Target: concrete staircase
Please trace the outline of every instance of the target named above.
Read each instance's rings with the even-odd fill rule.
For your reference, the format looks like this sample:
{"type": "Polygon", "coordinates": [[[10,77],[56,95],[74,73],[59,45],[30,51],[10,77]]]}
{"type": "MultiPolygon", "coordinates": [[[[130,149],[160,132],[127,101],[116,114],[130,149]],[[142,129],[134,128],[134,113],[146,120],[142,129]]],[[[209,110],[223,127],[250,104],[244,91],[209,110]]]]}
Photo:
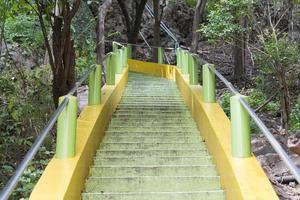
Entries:
{"type": "Polygon", "coordinates": [[[190,113],[183,101],[175,83],[164,79],[134,73],[130,73],[128,85],[114,115],[104,138],[97,152],[93,165],[90,170],[90,175],[87,179],[85,191],[82,195],[83,200],[177,200],[225,200],[224,192],[220,187],[220,181],[211,158],[208,153],[190,113]]]}

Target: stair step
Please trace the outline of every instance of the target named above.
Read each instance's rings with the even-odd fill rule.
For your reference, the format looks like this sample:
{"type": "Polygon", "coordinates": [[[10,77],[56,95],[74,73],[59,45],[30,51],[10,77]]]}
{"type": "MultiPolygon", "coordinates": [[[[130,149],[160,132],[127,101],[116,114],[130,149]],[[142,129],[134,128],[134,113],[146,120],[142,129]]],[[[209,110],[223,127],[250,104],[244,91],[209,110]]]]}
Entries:
{"type": "Polygon", "coordinates": [[[144,110],[136,110],[132,109],[130,110],[120,109],[116,111],[116,114],[124,114],[135,115],[134,118],[138,118],[139,115],[146,114],[177,114],[181,114],[186,115],[190,114],[188,110],[148,110],[150,109],[144,110]]]}
{"type": "Polygon", "coordinates": [[[167,136],[159,136],[155,137],[151,136],[141,136],[137,137],[131,136],[114,136],[110,134],[110,135],[105,136],[102,142],[109,142],[118,143],[116,142],[122,143],[127,142],[146,143],[158,143],[156,142],[163,143],[179,143],[179,144],[183,143],[187,143],[198,142],[202,143],[202,138],[199,136],[189,137],[167,136]]]}
{"type": "Polygon", "coordinates": [[[217,176],[214,165],[195,165],[197,166],[189,165],[166,165],[132,166],[131,165],[125,166],[108,166],[93,166],[90,171],[90,177],[117,177],[128,176],[132,177],[139,176],[217,176]]]}
{"type": "Polygon", "coordinates": [[[190,149],[192,150],[187,149],[177,150],[167,150],[169,149],[163,150],[114,150],[116,151],[102,150],[97,151],[97,152],[96,156],[99,157],[123,157],[121,156],[128,157],[128,156],[135,157],[147,156],[150,157],[161,156],[170,157],[174,156],[179,157],[190,156],[194,157],[195,156],[204,156],[208,155],[207,151],[203,150],[198,150],[190,149]]]}
{"type": "Polygon", "coordinates": [[[181,111],[181,112],[185,111],[189,112],[188,108],[186,107],[179,108],[173,107],[161,107],[157,106],[153,107],[149,106],[148,107],[142,106],[118,106],[116,109],[116,111],[123,111],[127,110],[136,111],[177,111],[175,112],[181,111]]]}
{"type": "MultiPolygon", "coordinates": [[[[134,117],[126,118],[125,117],[117,118],[117,117],[112,119],[111,122],[131,122],[160,122],[162,121],[158,118],[141,118],[137,116],[138,117],[134,117]]],[[[186,123],[190,122],[194,122],[194,120],[193,119],[185,118],[180,117],[182,118],[177,117],[179,118],[172,118],[166,119],[163,121],[167,123],[176,122],[174,123],[179,122],[186,123]]]]}
{"type": "Polygon", "coordinates": [[[210,165],[213,163],[211,157],[209,156],[203,156],[199,157],[117,157],[113,158],[109,157],[96,157],[94,161],[94,166],[107,165],[115,166],[116,165],[122,165],[135,166],[140,165],[138,166],[157,165],[177,165],[175,164],[182,165],[210,165]]]}
{"type": "Polygon", "coordinates": [[[144,102],[136,103],[133,102],[125,103],[120,102],[119,105],[120,106],[126,106],[124,105],[129,106],[133,105],[140,106],[138,105],[142,106],[146,106],[161,107],[186,107],[186,106],[181,103],[172,103],[174,104],[166,103],[157,104],[153,103],[142,103],[144,102]]]}
{"type": "Polygon", "coordinates": [[[95,192],[99,191],[104,192],[132,192],[136,191],[143,192],[179,192],[177,191],[185,192],[203,190],[209,190],[218,189],[220,186],[220,180],[218,176],[175,176],[177,177],[171,176],[172,177],[166,176],[167,177],[159,176],[146,176],[142,177],[89,177],[86,182],[86,192],[95,192]]]}
{"type": "Polygon", "coordinates": [[[136,126],[140,127],[155,126],[155,127],[160,126],[180,126],[184,126],[188,125],[193,126],[195,125],[195,122],[191,121],[184,122],[183,120],[173,121],[166,121],[165,123],[165,120],[155,121],[145,121],[142,119],[139,120],[141,121],[135,120],[128,121],[130,120],[124,120],[114,121],[110,123],[110,127],[119,126],[133,127],[131,126],[138,127],[136,126]]]}
{"type": "Polygon", "coordinates": [[[177,150],[184,149],[204,150],[206,149],[206,148],[204,144],[199,142],[197,143],[102,143],[101,146],[101,150],[120,150],[124,149],[124,150],[128,149],[133,150],[155,150],[174,149],[179,149],[177,150]]]}
{"type": "MultiPolygon", "coordinates": [[[[169,114],[150,114],[144,113],[146,114],[142,114],[138,115],[140,119],[148,119],[157,120],[162,118],[166,120],[170,120],[174,118],[178,119],[194,121],[193,120],[191,116],[192,115],[186,114],[175,114],[177,113],[169,114]]],[[[128,113],[126,114],[115,112],[117,113],[113,114],[114,119],[131,118],[136,119],[136,116],[137,115],[128,113]]]]}
{"type": "Polygon", "coordinates": [[[89,177],[86,181],[85,192],[81,194],[83,200],[178,200],[224,200],[225,196],[220,187],[220,179],[217,173],[212,159],[207,151],[203,140],[188,108],[185,104],[175,82],[160,78],[142,75],[137,73],[129,73],[129,79],[128,84],[116,109],[100,146],[96,153],[89,177]]]}
{"type": "MultiPolygon", "coordinates": [[[[128,126],[118,126],[110,125],[108,129],[108,131],[121,131],[125,132],[132,131],[144,133],[142,132],[145,130],[153,132],[158,132],[158,134],[160,134],[159,132],[164,132],[165,130],[172,131],[177,132],[175,131],[180,131],[185,132],[183,131],[190,132],[195,132],[198,130],[194,127],[186,126],[128,126]]],[[[164,133],[160,133],[162,134],[164,133]]]]}
{"type": "Polygon", "coordinates": [[[138,130],[130,129],[125,130],[123,129],[114,129],[110,128],[105,132],[111,136],[133,137],[139,137],[143,136],[150,137],[175,137],[175,136],[179,137],[194,136],[192,137],[199,136],[199,132],[196,130],[185,130],[187,131],[182,130],[178,131],[179,130],[169,131],[165,131],[149,130],[145,131],[137,129],[138,130]]]}
{"type": "Polygon", "coordinates": [[[83,193],[82,195],[82,199],[85,200],[225,200],[224,193],[222,190],[204,190],[204,191],[182,192],[142,192],[120,193],[83,193]]]}

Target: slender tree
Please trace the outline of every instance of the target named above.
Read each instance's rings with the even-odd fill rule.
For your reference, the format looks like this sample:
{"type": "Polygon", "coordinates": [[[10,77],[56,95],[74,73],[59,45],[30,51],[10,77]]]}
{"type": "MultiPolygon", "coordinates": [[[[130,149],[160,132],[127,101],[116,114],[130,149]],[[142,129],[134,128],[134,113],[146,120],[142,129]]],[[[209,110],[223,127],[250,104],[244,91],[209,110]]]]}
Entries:
{"type": "MultiPolygon", "coordinates": [[[[160,35],[161,33],[160,29],[160,25],[163,15],[164,8],[166,5],[166,0],[161,0],[163,1],[157,0],[153,0],[154,19],[155,20],[154,25],[154,46],[159,47],[161,46],[161,39],[160,35]]],[[[154,61],[157,62],[158,60],[158,49],[156,48],[153,49],[154,55],[154,61]]]]}
{"type": "Polygon", "coordinates": [[[112,0],[106,0],[101,4],[101,6],[99,2],[93,2],[89,4],[89,8],[96,22],[95,30],[96,34],[96,60],[97,64],[101,64],[103,58],[105,54],[105,41],[104,43],[105,37],[105,19],[108,9],[112,4],[112,0]]]}
{"type": "Polygon", "coordinates": [[[49,58],[49,62],[53,75],[52,87],[53,89],[53,98],[56,105],[58,104],[58,98],[64,95],[74,86],[75,82],[75,54],[74,43],[72,39],[71,32],[71,23],[80,6],[81,0],[75,0],[71,2],[67,0],[58,0],[54,2],[39,0],[35,1],[25,0],[32,8],[38,16],[41,28],[44,38],[46,48],[49,58]],[[49,38],[48,27],[49,25],[52,33],[49,38]]]}
{"type": "Polygon", "coordinates": [[[127,32],[127,39],[128,43],[135,44],[137,41],[141,23],[142,17],[147,0],[122,0],[118,0],[119,5],[121,9],[125,20],[127,32]],[[133,5],[131,9],[132,14],[131,16],[129,10],[128,6],[130,3],[130,1],[131,1],[133,5]]]}
{"type": "Polygon", "coordinates": [[[198,48],[199,37],[198,28],[199,30],[199,25],[203,20],[204,11],[206,6],[207,0],[198,0],[196,5],[194,17],[193,22],[192,35],[191,52],[196,53],[198,48]]]}

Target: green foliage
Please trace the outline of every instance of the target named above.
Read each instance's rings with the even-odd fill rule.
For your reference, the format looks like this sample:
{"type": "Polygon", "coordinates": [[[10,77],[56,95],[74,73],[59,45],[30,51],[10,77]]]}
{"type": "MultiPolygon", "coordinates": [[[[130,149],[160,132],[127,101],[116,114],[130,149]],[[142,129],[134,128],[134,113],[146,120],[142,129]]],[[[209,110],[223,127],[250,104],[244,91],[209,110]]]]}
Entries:
{"type": "Polygon", "coordinates": [[[290,118],[291,130],[294,131],[299,131],[300,129],[300,98],[298,98],[298,99],[292,110],[291,115],[290,113],[290,118]]]}
{"type": "Polygon", "coordinates": [[[267,74],[273,76],[277,73],[278,73],[282,66],[284,70],[287,70],[287,67],[291,67],[297,63],[298,59],[298,47],[296,43],[290,42],[289,43],[288,39],[286,35],[284,35],[278,39],[278,37],[274,34],[276,33],[266,33],[266,35],[261,35],[260,38],[261,43],[262,47],[262,51],[257,52],[256,56],[256,60],[260,66],[260,70],[265,74],[267,74]]]}
{"type": "Polygon", "coordinates": [[[209,13],[207,17],[208,23],[200,29],[200,30],[209,41],[214,43],[217,42],[222,42],[226,41],[230,42],[234,37],[234,35],[241,32],[246,31],[239,23],[239,19],[248,15],[248,11],[253,2],[252,0],[227,0],[225,1],[219,1],[212,5],[210,4],[208,5],[209,9],[209,13]]]}
{"type": "MultiPolygon", "coordinates": [[[[262,105],[267,99],[266,95],[261,91],[256,89],[253,89],[249,91],[249,105],[254,109],[262,105]]],[[[231,93],[227,92],[224,92],[221,97],[220,100],[220,104],[224,111],[226,115],[230,118],[230,97],[232,96],[231,93]]],[[[272,101],[266,105],[263,109],[263,111],[267,112],[273,115],[274,117],[280,110],[280,106],[277,101],[272,101]]],[[[251,133],[257,133],[260,131],[259,130],[255,123],[251,120],[250,126],[251,130],[251,133]]],[[[298,116],[300,120],[300,111],[298,116]]],[[[300,110],[300,105],[299,107],[299,112],[300,110]]]]}
{"type": "Polygon", "coordinates": [[[8,18],[6,22],[5,30],[6,36],[8,43],[13,44],[18,44],[22,49],[24,51],[30,54],[30,52],[35,51],[38,49],[42,49],[44,42],[43,36],[41,31],[40,30],[39,23],[37,19],[34,15],[24,14],[20,14],[22,15],[18,15],[13,18],[8,18]]]}
{"type": "MultiPolygon", "coordinates": [[[[249,102],[250,106],[255,109],[256,108],[257,108],[266,102],[268,98],[267,98],[266,94],[261,91],[262,90],[255,89],[251,89],[250,91],[249,102]]],[[[280,106],[277,101],[272,101],[270,102],[261,110],[264,111],[268,112],[273,115],[271,116],[276,116],[277,114],[280,110],[280,106]]]]}
{"type": "Polygon", "coordinates": [[[223,109],[223,110],[228,117],[230,117],[230,101],[231,93],[227,92],[224,92],[220,98],[220,104],[223,109]]]}
{"type": "MultiPolygon", "coordinates": [[[[7,69],[5,72],[1,71],[0,82],[0,130],[1,134],[0,141],[0,159],[1,163],[0,176],[0,188],[2,188],[12,174],[22,158],[31,146],[37,134],[44,126],[53,110],[53,105],[51,92],[51,85],[49,81],[51,75],[49,67],[44,67],[29,71],[25,71],[21,74],[14,69],[7,69]]],[[[44,159],[50,154],[44,147],[39,153],[35,160],[23,176],[20,184],[12,196],[12,199],[20,199],[20,197],[25,197],[32,189],[33,185],[42,172],[40,171],[44,166],[44,159]]],[[[51,147],[52,142],[49,142],[51,147]]]]}
{"type": "Polygon", "coordinates": [[[196,7],[197,1],[198,0],[185,0],[185,1],[189,7],[193,8],[196,7]]]}
{"type": "Polygon", "coordinates": [[[72,29],[75,43],[76,55],[77,55],[76,64],[76,78],[77,80],[82,77],[83,74],[86,70],[88,68],[93,64],[95,63],[95,58],[96,36],[95,31],[89,31],[94,28],[96,24],[96,22],[90,19],[94,19],[94,18],[90,13],[90,11],[86,4],[82,4],[81,8],[77,14],[73,21],[72,29]]]}

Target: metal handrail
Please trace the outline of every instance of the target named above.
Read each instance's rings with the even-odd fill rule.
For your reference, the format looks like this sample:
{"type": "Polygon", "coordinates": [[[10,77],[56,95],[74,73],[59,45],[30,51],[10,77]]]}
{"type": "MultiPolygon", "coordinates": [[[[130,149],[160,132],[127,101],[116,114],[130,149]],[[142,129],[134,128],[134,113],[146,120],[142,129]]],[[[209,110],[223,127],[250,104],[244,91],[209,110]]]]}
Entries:
{"type": "MultiPolygon", "coordinates": [[[[30,149],[26,154],[24,158],[18,166],[14,174],[9,180],[3,189],[0,193],[0,200],[4,200],[8,199],[10,195],[17,185],[26,168],[27,168],[30,163],[30,162],[34,157],[40,148],[44,141],[46,137],[49,133],[53,127],[64,108],[68,105],[69,99],[70,98],[64,98],[64,99],[59,105],[55,112],[53,114],[45,127],[40,133],[37,137],[34,143],[30,149]]],[[[91,68],[88,69],[75,85],[68,93],[66,97],[69,95],[74,95],[80,85],[87,79],[89,75],[97,66],[96,64],[93,64],[91,68]]],[[[110,52],[103,57],[102,62],[113,53],[110,52]]]]}
{"type": "MultiPolygon", "coordinates": [[[[299,169],[290,158],[286,152],[280,144],[268,129],[266,126],[251,107],[250,106],[244,99],[240,97],[239,100],[241,104],[245,109],[265,136],[276,152],[290,170],[292,174],[293,174],[296,181],[300,184],[300,171],[299,169]]],[[[227,80],[223,75],[210,65],[208,65],[208,68],[223,82],[233,95],[235,95],[239,94],[238,90],[232,85],[232,83],[227,80]]],[[[203,60],[196,54],[190,54],[193,56],[201,62],[205,64],[207,64],[207,62],[203,60]]]]}
{"type": "MultiPolygon", "coordinates": [[[[125,42],[117,42],[124,45],[128,45],[144,48],[161,48],[165,50],[175,50],[175,48],[168,47],[164,47],[149,45],[151,46],[146,45],[148,46],[138,44],[134,44],[125,42]]],[[[114,41],[108,40],[103,41],[109,43],[113,42],[114,41]]]]}
{"type": "Polygon", "coordinates": [[[124,45],[118,42],[114,41],[112,42],[121,47],[126,47],[124,45]]]}

